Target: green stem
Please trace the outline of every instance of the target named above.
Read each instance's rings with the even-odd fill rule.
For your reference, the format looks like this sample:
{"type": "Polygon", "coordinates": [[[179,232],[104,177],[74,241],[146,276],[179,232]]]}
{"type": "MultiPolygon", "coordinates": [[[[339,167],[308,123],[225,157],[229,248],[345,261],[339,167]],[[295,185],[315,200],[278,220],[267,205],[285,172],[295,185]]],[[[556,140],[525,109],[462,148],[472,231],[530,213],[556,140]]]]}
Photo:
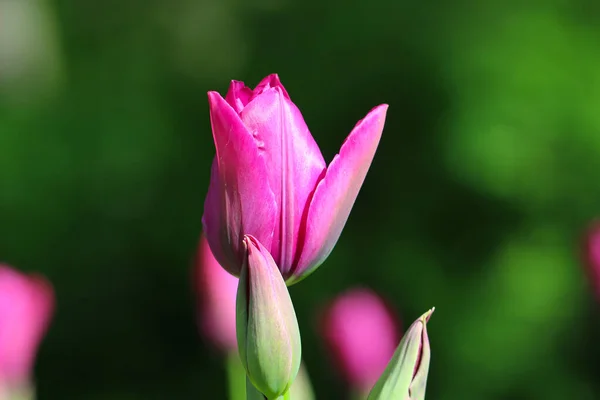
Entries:
{"type": "Polygon", "coordinates": [[[290,390],[289,390],[283,395],[273,400],[289,400],[291,399],[290,390]]]}
{"type": "Polygon", "coordinates": [[[246,400],[246,394],[245,385],[246,373],[237,353],[238,352],[231,352],[227,355],[226,362],[228,389],[228,400],[246,400]]]}

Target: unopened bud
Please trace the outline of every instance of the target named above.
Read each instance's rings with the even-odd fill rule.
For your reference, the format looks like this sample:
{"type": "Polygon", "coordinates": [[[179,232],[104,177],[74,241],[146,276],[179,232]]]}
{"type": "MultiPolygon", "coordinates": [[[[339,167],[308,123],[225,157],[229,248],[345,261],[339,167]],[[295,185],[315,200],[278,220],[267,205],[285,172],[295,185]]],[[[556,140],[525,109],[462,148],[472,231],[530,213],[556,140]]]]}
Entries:
{"type": "Polygon", "coordinates": [[[434,309],[430,309],[410,326],[400,343],[391,360],[382,375],[373,388],[369,395],[368,400],[424,400],[426,384],[430,360],[430,349],[426,325],[434,309]]]}
{"type": "Polygon", "coordinates": [[[293,305],[284,280],[271,255],[258,240],[247,234],[244,238],[246,254],[238,286],[236,320],[238,345],[241,361],[252,384],[270,399],[275,399],[287,392],[298,372],[301,360],[301,346],[299,329],[293,305]]]}

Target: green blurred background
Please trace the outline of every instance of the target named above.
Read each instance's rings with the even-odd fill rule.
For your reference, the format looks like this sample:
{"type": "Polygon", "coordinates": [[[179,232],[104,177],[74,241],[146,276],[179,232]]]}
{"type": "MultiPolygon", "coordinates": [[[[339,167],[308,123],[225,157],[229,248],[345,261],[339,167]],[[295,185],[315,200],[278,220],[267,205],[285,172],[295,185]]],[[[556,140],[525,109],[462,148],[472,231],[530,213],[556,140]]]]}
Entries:
{"type": "Polygon", "coordinates": [[[40,400],[225,399],[225,375],[219,355],[197,334],[190,268],[199,233],[213,149],[206,94],[209,89],[225,92],[231,79],[243,80],[252,87],[268,74],[277,71],[329,161],[356,122],[379,102],[391,105],[382,142],[340,241],[326,263],[310,278],[291,288],[303,335],[304,357],[320,399],[343,399],[344,386],[322,357],[323,347],[316,333],[316,314],[323,303],[350,286],[367,285],[392,299],[406,325],[432,306],[437,308],[429,326],[433,355],[427,399],[600,399],[600,315],[579,262],[580,233],[600,209],[600,24],[600,2],[587,0],[453,2],[390,0],[357,1],[281,0],[0,0],[0,259],[24,270],[43,272],[56,285],[58,311],[39,355],[36,372],[40,400]]]}

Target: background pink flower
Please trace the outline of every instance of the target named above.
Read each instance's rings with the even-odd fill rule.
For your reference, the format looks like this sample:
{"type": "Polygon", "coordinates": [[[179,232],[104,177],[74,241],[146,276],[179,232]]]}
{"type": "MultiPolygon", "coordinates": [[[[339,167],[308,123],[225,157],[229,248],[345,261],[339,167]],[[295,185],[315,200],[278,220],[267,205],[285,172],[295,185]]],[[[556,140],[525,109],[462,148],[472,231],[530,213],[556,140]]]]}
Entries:
{"type": "Polygon", "coordinates": [[[201,332],[211,343],[221,350],[232,351],[237,349],[236,330],[236,295],[238,283],[238,279],[224,270],[213,256],[205,236],[201,235],[197,256],[197,261],[195,267],[195,281],[198,298],[198,321],[201,332]]]}
{"type": "Polygon", "coordinates": [[[43,277],[36,275],[25,275],[5,265],[0,264],[0,385],[12,386],[25,384],[31,377],[35,357],[40,343],[48,327],[54,308],[54,294],[51,284],[43,277]]]}
{"type": "Polygon", "coordinates": [[[368,392],[375,383],[387,365],[400,341],[399,320],[382,298],[371,290],[363,288],[356,288],[347,291],[332,301],[326,308],[321,321],[321,333],[333,360],[344,379],[356,390],[361,393],[368,392]]]}
{"type": "Polygon", "coordinates": [[[600,221],[598,221],[593,223],[587,231],[587,235],[585,239],[584,260],[586,264],[587,271],[590,282],[596,297],[600,301],[600,221]]]}

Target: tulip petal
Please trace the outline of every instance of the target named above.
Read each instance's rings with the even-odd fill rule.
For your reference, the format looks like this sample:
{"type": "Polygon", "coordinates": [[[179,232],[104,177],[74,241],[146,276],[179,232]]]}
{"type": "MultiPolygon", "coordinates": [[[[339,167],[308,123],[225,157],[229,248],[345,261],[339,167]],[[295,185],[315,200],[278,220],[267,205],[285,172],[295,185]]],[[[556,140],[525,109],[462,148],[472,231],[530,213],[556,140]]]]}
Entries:
{"type": "Polygon", "coordinates": [[[261,94],[265,91],[271,88],[280,88],[283,94],[286,99],[292,101],[288,93],[281,82],[277,74],[271,74],[264,78],[256,87],[253,91],[255,97],[261,94]]]}
{"type": "Polygon", "coordinates": [[[272,76],[268,82],[262,81],[265,86],[273,84],[277,85],[263,91],[247,105],[240,115],[245,126],[254,136],[269,168],[267,173],[269,184],[279,205],[272,245],[270,250],[284,277],[288,277],[295,261],[297,252],[296,246],[302,219],[306,216],[307,204],[318,182],[322,177],[326,167],[325,161],[304,120],[300,111],[290,100],[277,78],[272,76]]]}
{"type": "Polygon", "coordinates": [[[226,95],[225,99],[238,114],[239,114],[248,103],[253,95],[253,91],[249,88],[245,86],[244,82],[232,80],[228,91],[226,95]]]}
{"type": "Polygon", "coordinates": [[[327,169],[326,175],[319,183],[316,189],[308,212],[304,246],[301,250],[301,254],[292,278],[287,281],[288,285],[297,282],[305,277],[322,263],[331,252],[341,233],[370,166],[379,142],[383,129],[388,106],[384,104],[373,109],[365,118],[358,122],[341,147],[339,154],[335,156],[327,169]]]}
{"type": "Polygon", "coordinates": [[[206,232],[212,232],[212,234],[207,234],[206,237],[213,255],[220,265],[230,273],[239,276],[238,257],[227,244],[226,237],[222,238],[223,232],[220,227],[225,223],[226,219],[221,208],[223,202],[222,189],[222,184],[219,177],[219,172],[217,158],[215,156],[211,168],[211,175],[209,187],[204,206],[204,213],[202,218],[203,230],[206,232]]]}
{"type": "MultiPolygon", "coordinates": [[[[422,333],[422,344],[420,348],[421,352],[418,364],[415,366],[413,379],[409,388],[410,400],[424,400],[426,390],[428,374],[431,356],[431,352],[430,348],[428,334],[425,326],[422,333]]],[[[433,308],[423,320],[425,325],[428,322],[430,317],[434,310],[433,308]]]]}
{"type": "Polygon", "coordinates": [[[216,148],[216,167],[217,173],[213,173],[205,205],[203,220],[204,228],[210,247],[220,264],[232,274],[239,276],[244,254],[242,242],[244,234],[253,235],[265,245],[270,246],[277,215],[277,205],[266,175],[267,171],[263,157],[253,137],[248,131],[233,108],[217,92],[209,92],[210,114],[214,140],[216,148]]]}

